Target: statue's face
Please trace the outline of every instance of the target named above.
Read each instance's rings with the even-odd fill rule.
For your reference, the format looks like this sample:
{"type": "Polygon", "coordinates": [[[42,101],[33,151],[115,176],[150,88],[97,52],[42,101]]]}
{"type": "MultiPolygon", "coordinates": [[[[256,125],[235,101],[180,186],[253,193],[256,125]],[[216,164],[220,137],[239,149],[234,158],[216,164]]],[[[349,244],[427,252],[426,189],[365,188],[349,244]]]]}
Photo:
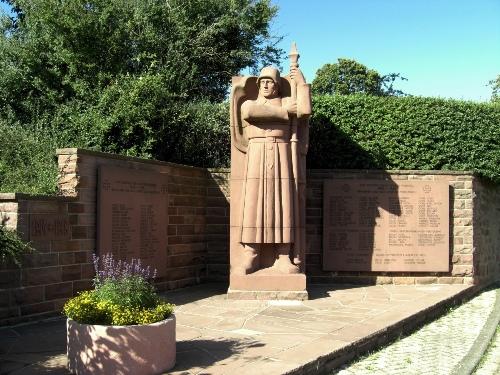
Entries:
{"type": "Polygon", "coordinates": [[[277,96],[277,86],[273,80],[269,78],[261,78],[259,82],[259,93],[266,98],[272,98],[276,96],[277,96]]]}

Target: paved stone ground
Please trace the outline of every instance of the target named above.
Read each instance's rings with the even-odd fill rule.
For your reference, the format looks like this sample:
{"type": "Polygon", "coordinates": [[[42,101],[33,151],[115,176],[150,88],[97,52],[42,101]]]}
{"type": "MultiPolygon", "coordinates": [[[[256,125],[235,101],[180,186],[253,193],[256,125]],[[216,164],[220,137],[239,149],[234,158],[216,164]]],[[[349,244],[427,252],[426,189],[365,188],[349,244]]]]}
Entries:
{"type": "MultiPolygon", "coordinates": [[[[339,375],[384,374],[399,375],[397,374],[412,375],[426,374],[431,375],[449,375],[469,351],[474,343],[494,308],[497,294],[496,289],[486,291],[442,317],[404,338],[333,373],[339,375]]],[[[476,374],[481,375],[491,375],[500,374],[500,349],[499,334],[496,334],[496,344],[491,344],[491,350],[486,359],[476,374]]]]}
{"type": "MultiPolygon", "coordinates": [[[[166,293],[166,297],[177,305],[177,365],[171,373],[176,375],[205,374],[312,374],[346,361],[360,350],[383,343],[387,338],[415,325],[432,316],[451,300],[461,300],[463,294],[471,291],[470,287],[463,285],[443,285],[401,286],[389,285],[367,286],[313,286],[309,288],[310,300],[301,302],[236,301],[226,299],[226,287],[222,284],[206,284],[201,286],[166,293]]],[[[0,329],[0,373],[12,375],[49,374],[66,374],[65,343],[65,322],[61,319],[0,329]]],[[[442,327],[442,337],[434,337],[435,342],[447,343],[446,327],[442,327]]],[[[475,309],[471,309],[467,321],[475,319],[479,315],[475,309]]],[[[415,347],[407,347],[413,357],[420,355],[415,347]]],[[[470,334],[469,327],[460,327],[464,337],[470,334]]],[[[481,298],[479,303],[479,307],[486,308],[486,302],[481,298]]]]}

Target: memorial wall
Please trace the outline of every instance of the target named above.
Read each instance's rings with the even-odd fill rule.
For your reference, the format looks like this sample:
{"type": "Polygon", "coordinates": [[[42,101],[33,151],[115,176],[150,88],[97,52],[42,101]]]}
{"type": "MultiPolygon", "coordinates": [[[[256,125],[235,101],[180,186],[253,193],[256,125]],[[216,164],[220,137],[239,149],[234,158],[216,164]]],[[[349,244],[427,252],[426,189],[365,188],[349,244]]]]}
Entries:
{"type": "MultiPolygon", "coordinates": [[[[209,281],[229,281],[229,171],[224,169],[211,170],[76,149],[58,150],[60,174],[60,197],[44,197],[21,194],[0,194],[0,219],[7,227],[19,230],[25,240],[31,241],[37,252],[25,257],[22,269],[12,265],[0,267],[0,326],[57,314],[66,300],[80,291],[91,287],[93,275],[91,256],[97,250],[111,249],[125,255],[149,258],[162,273],[156,282],[159,290],[173,289],[209,281]],[[96,213],[108,211],[107,225],[96,213]]],[[[309,170],[307,176],[306,219],[306,283],[395,284],[456,283],[478,284],[500,278],[500,187],[486,183],[470,173],[430,171],[371,171],[309,170]]]]}
{"type": "MultiPolygon", "coordinates": [[[[328,170],[307,170],[306,233],[307,240],[306,257],[308,283],[391,284],[420,284],[439,283],[478,284],[500,277],[500,187],[489,184],[470,173],[449,171],[404,171],[328,170]],[[364,229],[355,229],[360,236],[350,235],[351,246],[358,246],[355,252],[343,258],[356,266],[356,270],[330,270],[329,266],[338,267],[325,252],[335,250],[339,242],[348,244],[347,235],[353,227],[350,220],[362,223],[364,229]],[[332,194],[346,197],[342,190],[327,191],[324,185],[336,180],[340,185],[357,186],[367,180],[370,184],[370,190],[362,189],[357,196],[340,203],[332,203],[327,197],[332,194]],[[374,240],[374,233],[385,233],[384,241],[397,251],[379,247],[376,265],[369,251],[359,249],[366,249],[374,240]],[[340,233],[346,240],[328,240],[330,234],[324,227],[332,228],[330,224],[333,219],[343,223],[340,233]],[[373,198],[373,191],[383,188],[386,192],[373,198]],[[340,205],[341,213],[329,209],[328,205],[340,205]],[[418,197],[409,198],[410,191],[418,197]],[[346,204],[355,201],[352,206],[346,204]]],[[[212,280],[228,280],[228,267],[224,257],[228,253],[226,229],[219,223],[215,240],[207,244],[208,278],[212,280]]],[[[229,192],[223,188],[229,179],[229,170],[210,170],[209,185],[213,195],[223,195],[230,200],[229,192]]],[[[216,216],[206,220],[221,222],[227,221],[227,205],[219,198],[218,203],[209,210],[216,216]]]]}
{"type": "Polygon", "coordinates": [[[167,277],[168,199],[168,177],[166,173],[134,170],[116,167],[100,166],[98,173],[98,198],[97,217],[98,221],[97,244],[97,251],[99,255],[109,253],[113,254],[116,259],[127,260],[140,259],[143,264],[157,270],[157,277],[167,277]]]}
{"type": "Polygon", "coordinates": [[[158,269],[156,284],[159,290],[174,289],[201,283],[206,279],[207,271],[207,206],[207,170],[199,168],[77,149],[57,150],[60,174],[59,181],[59,196],[32,196],[24,194],[0,194],[0,221],[9,228],[18,230],[26,241],[30,241],[37,252],[25,257],[22,269],[12,264],[0,267],[0,326],[60,314],[64,302],[70,297],[83,290],[91,288],[93,275],[92,254],[112,252],[118,257],[140,257],[146,264],[158,269]]]}
{"type": "Polygon", "coordinates": [[[443,181],[393,180],[389,178],[382,180],[365,179],[349,180],[333,178],[324,182],[323,197],[323,270],[328,271],[374,271],[397,272],[448,272],[450,263],[449,210],[449,182],[443,181]]]}

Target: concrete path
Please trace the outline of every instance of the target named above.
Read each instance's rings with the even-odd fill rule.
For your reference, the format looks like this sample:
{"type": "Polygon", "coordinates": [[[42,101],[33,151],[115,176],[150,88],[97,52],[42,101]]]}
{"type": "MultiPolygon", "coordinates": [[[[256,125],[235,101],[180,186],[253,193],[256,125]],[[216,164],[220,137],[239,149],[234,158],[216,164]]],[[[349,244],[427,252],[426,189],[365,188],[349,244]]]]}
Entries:
{"type": "MultiPolygon", "coordinates": [[[[165,295],[169,300],[177,305],[177,364],[171,374],[291,374],[328,373],[330,369],[345,363],[360,353],[375,348],[433,318],[442,313],[452,303],[458,302],[473,292],[473,288],[463,285],[442,285],[400,286],[390,285],[368,286],[313,286],[309,288],[310,300],[301,302],[261,301],[238,301],[225,299],[226,286],[219,284],[207,284],[201,286],[170,292],[165,295]]],[[[65,367],[65,321],[60,319],[0,329],[0,373],[13,375],[26,374],[67,374],[65,367]]],[[[447,341],[445,327],[441,338],[434,339],[438,346],[447,341]]],[[[464,330],[464,335],[474,334],[464,330]]]]}

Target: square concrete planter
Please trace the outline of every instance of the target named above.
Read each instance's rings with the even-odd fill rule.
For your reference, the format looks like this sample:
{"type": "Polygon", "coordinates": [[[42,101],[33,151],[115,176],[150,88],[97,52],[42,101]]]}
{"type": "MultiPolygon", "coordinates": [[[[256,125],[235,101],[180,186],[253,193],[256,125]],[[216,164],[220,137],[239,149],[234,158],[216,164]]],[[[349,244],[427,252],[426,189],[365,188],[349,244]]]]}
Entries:
{"type": "Polygon", "coordinates": [[[71,319],[67,319],[67,345],[68,367],[72,374],[126,374],[142,375],[159,374],[169,370],[175,365],[176,355],[176,326],[175,315],[172,314],[168,319],[155,323],[146,325],[114,326],[81,324],[71,319]]]}

